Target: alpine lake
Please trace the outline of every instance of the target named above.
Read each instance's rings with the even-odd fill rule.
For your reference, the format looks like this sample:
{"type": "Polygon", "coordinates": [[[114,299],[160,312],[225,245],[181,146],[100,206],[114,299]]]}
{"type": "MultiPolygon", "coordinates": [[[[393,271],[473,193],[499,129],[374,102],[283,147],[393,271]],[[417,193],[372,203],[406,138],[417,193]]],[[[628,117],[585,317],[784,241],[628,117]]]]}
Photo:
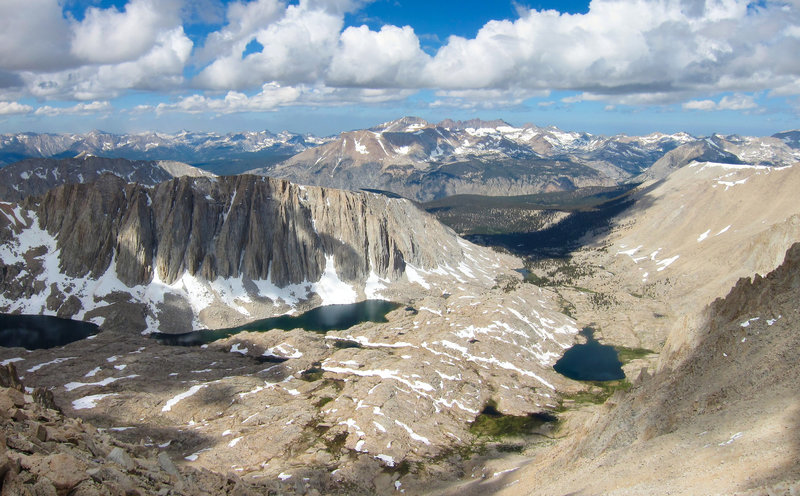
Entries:
{"type": "Polygon", "coordinates": [[[248,331],[252,332],[267,331],[275,329],[288,330],[299,328],[312,332],[325,333],[329,331],[344,330],[364,322],[386,322],[386,314],[400,307],[399,303],[381,300],[366,300],[357,303],[321,306],[295,316],[285,315],[260,320],[236,327],[212,330],[208,329],[179,334],[160,333],[154,333],[150,336],[162,344],[182,346],[198,346],[229,337],[241,332],[248,331]]]}
{"type": "MultiPolygon", "coordinates": [[[[285,315],[260,320],[236,327],[217,329],[204,329],[180,334],[154,333],[150,336],[161,344],[177,346],[199,346],[246,331],[261,332],[277,329],[286,330],[301,328],[310,332],[324,333],[336,330],[344,330],[364,322],[386,322],[386,315],[402,305],[398,303],[381,300],[366,300],[357,303],[321,306],[295,316],[285,315]]],[[[20,347],[30,350],[58,347],[92,336],[101,331],[95,323],[60,318],[51,316],[0,314],[0,347],[20,347]]],[[[613,381],[625,378],[616,349],[611,346],[601,344],[593,337],[594,329],[587,327],[580,332],[586,339],[586,343],[573,345],[554,365],[555,371],[571,379],[582,381],[613,381]]]]}
{"type": "Polygon", "coordinates": [[[0,346],[7,347],[20,347],[30,350],[51,348],[65,345],[97,334],[100,330],[98,325],[90,322],[65,319],[52,316],[36,315],[26,315],[0,314],[0,346]]]}
{"type": "Polygon", "coordinates": [[[594,338],[594,329],[586,327],[579,333],[586,338],[586,343],[573,345],[564,354],[554,365],[555,371],[573,380],[586,381],[610,381],[624,379],[625,375],[616,349],[612,346],[602,344],[594,338]]]}
{"type": "MultiPolygon", "coordinates": [[[[150,336],[162,344],[180,346],[198,346],[231,336],[244,331],[268,331],[274,329],[289,330],[301,328],[311,332],[324,333],[335,330],[344,330],[364,322],[386,322],[386,314],[400,307],[401,304],[382,300],[368,300],[357,303],[321,306],[295,316],[285,315],[255,321],[241,326],[221,329],[205,329],[179,334],[174,334],[155,332],[150,336]]],[[[0,347],[20,347],[30,350],[51,348],[65,345],[97,334],[101,330],[96,323],[39,315],[0,314],[0,347]]]]}

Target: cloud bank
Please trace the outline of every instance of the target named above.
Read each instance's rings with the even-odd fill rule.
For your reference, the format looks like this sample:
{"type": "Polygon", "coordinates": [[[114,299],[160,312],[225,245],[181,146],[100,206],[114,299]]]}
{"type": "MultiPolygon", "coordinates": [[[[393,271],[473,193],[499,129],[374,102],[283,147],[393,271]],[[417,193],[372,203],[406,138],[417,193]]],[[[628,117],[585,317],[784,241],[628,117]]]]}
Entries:
{"type": "Polygon", "coordinates": [[[57,0],[4,0],[0,8],[0,113],[33,112],[17,100],[24,98],[84,102],[112,99],[138,90],[168,96],[172,102],[151,105],[160,112],[231,112],[266,111],[293,105],[330,105],[401,100],[420,90],[431,90],[437,95],[431,106],[513,106],[551,91],[579,92],[573,101],[602,101],[612,105],[682,104],[685,110],[748,110],[757,107],[751,93],[792,97],[800,94],[800,0],[750,2],[742,0],[593,0],[586,14],[565,14],[519,8],[519,19],[487,22],[473,39],[451,36],[433,54],[421,50],[420,37],[411,26],[345,26],[345,13],[357,11],[365,2],[346,0],[301,0],[293,6],[278,0],[241,1],[228,4],[223,24],[195,43],[184,32],[185,7],[177,0],[130,0],[122,10],[89,8],[80,22],[64,14],[57,0]]]}

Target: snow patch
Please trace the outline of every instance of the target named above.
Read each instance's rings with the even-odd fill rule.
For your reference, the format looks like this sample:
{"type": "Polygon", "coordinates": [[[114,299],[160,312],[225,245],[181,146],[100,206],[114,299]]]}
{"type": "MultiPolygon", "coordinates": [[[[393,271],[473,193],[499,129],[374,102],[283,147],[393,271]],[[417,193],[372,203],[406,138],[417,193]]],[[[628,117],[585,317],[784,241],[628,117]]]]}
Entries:
{"type": "Polygon", "coordinates": [[[105,386],[112,383],[125,379],[129,379],[138,377],[136,374],[117,378],[109,377],[97,382],[91,383],[75,382],[71,382],[64,385],[65,391],[71,391],[82,387],[93,386],[105,386]]]}
{"type": "Polygon", "coordinates": [[[262,356],[284,358],[293,359],[302,357],[303,353],[293,346],[287,343],[283,343],[265,350],[262,356]]]}
{"type": "Polygon", "coordinates": [[[171,411],[172,407],[173,407],[182,400],[187,398],[195,394],[199,391],[208,386],[205,384],[201,384],[193,386],[185,392],[177,395],[172,398],[166,402],[162,409],[162,412],[166,412],[171,411]]]}
{"type": "Polygon", "coordinates": [[[62,363],[74,359],[78,357],[67,357],[63,358],[57,358],[51,361],[39,364],[26,370],[30,373],[35,372],[46,366],[51,365],[62,363]]]}
{"type": "Polygon", "coordinates": [[[235,343],[231,346],[230,351],[232,353],[239,353],[247,356],[248,350],[249,349],[245,347],[241,347],[241,343],[235,343]]]}
{"type": "Polygon", "coordinates": [[[325,269],[319,281],[313,284],[313,291],[319,295],[322,300],[322,305],[347,304],[355,303],[357,299],[357,294],[353,287],[340,279],[335,269],[334,255],[327,255],[326,260],[325,269]]]}
{"type": "Polygon", "coordinates": [[[396,424],[406,430],[406,431],[413,440],[419,441],[427,445],[431,444],[429,440],[426,437],[416,434],[409,426],[398,420],[394,420],[396,424]]]}
{"type": "Polygon", "coordinates": [[[665,269],[679,258],[679,255],[675,255],[675,256],[670,258],[659,261],[656,265],[660,267],[656,270],[659,272],[663,271],[665,269]]]}
{"type": "Polygon", "coordinates": [[[388,284],[390,280],[381,278],[372,270],[365,284],[364,292],[367,299],[385,299],[378,293],[387,288],[386,284],[388,284]]]}
{"type": "Polygon", "coordinates": [[[407,263],[405,269],[405,273],[409,283],[417,283],[425,289],[430,289],[430,286],[415,267],[407,263]]]}
{"type": "Polygon", "coordinates": [[[109,393],[107,394],[99,394],[87,396],[77,399],[72,402],[72,407],[74,410],[95,408],[98,402],[106,397],[115,396],[119,393],[109,393]]]}

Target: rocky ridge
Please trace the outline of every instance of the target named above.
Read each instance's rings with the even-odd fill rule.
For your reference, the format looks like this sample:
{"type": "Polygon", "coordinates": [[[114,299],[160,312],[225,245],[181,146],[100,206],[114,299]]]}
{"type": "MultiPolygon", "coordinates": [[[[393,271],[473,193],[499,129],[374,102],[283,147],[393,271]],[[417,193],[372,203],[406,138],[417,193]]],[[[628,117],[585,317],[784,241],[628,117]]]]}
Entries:
{"type": "Polygon", "coordinates": [[[68,159],[28,159],[0,168],[0,200],[7,202],[19,202],[30,196],[40,196],[55,187],[66,184],[87,183],[94,182],[104,174],[112,174],[130,183],[152,186],[176,177],[186,176],[195,177],[215,177],[211,173],[180,162],[168,161],[132,161],[124,159],[111,159],[85,155],[68,159]]]}
{"type": "Polygon", "coordinates": [[[530,124],[517,128],[502,121],[483,121],[476,119],[464,122],[448,120],[435,124],[413,117],[405,117],[367,129],[344,132],[337,138],[317,138],[286,133],[249,132],[224,135],[183,132],[175,134],[153,133],[120,136],[99,132],[82,135],[52,135],[28,133],[0,136],[0,165],[31,157],[60,157],[87,154],[138,160],[147,159],[181,160],[220,174],[233,174],[248,170],[301,183],[349,189],[372,189],[387,190],[418,201],[427,201],[453,194],[519,195],[553,191],[568,191],[585,186],[609,186],[632,180],[664,178],[667,172],[693,160],[766,165],[786,165],[800,159],[794,130],[769,137],[713,136],[700,138],[684,133],[666,134],[601,136],[583,132],[566,132],[553,127],[540,127],[530,124]],[[663,158],[667,161],[642,178],[638,177],[663,158]],[[688,147],[666,158],[672,150],[688,147]]]}
{"type": "Polygon", "coordinates": [[[235,322],[286,311],[305,301],[306,307],[334,303],[344,303],[374,297],[377,291],[400,279],[409,280],[419,272],[435,270],[459,277],[476,277],[482,263],[468,254],[465,245],[449,230],[405,200],[378,195],[299,186],[283,181],[253,176],[176,178],[151,187],[129,183],[113,175],[105,175],[93,184],[65,184],[21,205],[1,203],[0,234],[4,276],[1,307],[10,312],[53,313],[66,317],[103,317],[113,309],[114,294],[130,294],[130,303],[143,305],[147,323],[136,321],[138,330],[153,329],[162,313],[186,315],[183,326],[194,320],[198,326],[235,322]]]}
{"type": "Polygon", "coordinates": [[[669,150],[692,139],[687,135],[653,135],[641,138],[621,136],[609,138],[582,133],[567,133],[554,128],[541,128],[531,125],[515,128],[501,121],[481,121],[429,123],[417,118],[407,117],[369,129],[342,133],[338,139],[303,152],[278,165],[257,169],[251,172],[283,177],[304,184],[326,184],[349,189],[367,188],[387,190],[422,202],[454,194],[517,195],[542,192],[571,190],[579,187],[617,184],[641,172],[669,150]]]}

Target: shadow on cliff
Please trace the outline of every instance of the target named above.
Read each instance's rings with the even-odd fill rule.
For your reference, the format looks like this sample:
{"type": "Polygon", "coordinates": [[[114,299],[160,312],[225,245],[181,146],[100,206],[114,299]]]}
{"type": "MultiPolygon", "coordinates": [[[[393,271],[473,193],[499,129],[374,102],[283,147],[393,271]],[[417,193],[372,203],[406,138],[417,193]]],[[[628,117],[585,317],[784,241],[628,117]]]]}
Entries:
{"type": "Polygon", "coordinates": [[[336,272],[340,279],[349,283],[360,280],[364,280],[368,276],[370,269],[370,264],[369,255],[365,246],[365,253],[361,254],[356,250],[354,246],[331,235],[326,233],[318,233],[324,253],[334,255],[334,259],[336,272]]]}

